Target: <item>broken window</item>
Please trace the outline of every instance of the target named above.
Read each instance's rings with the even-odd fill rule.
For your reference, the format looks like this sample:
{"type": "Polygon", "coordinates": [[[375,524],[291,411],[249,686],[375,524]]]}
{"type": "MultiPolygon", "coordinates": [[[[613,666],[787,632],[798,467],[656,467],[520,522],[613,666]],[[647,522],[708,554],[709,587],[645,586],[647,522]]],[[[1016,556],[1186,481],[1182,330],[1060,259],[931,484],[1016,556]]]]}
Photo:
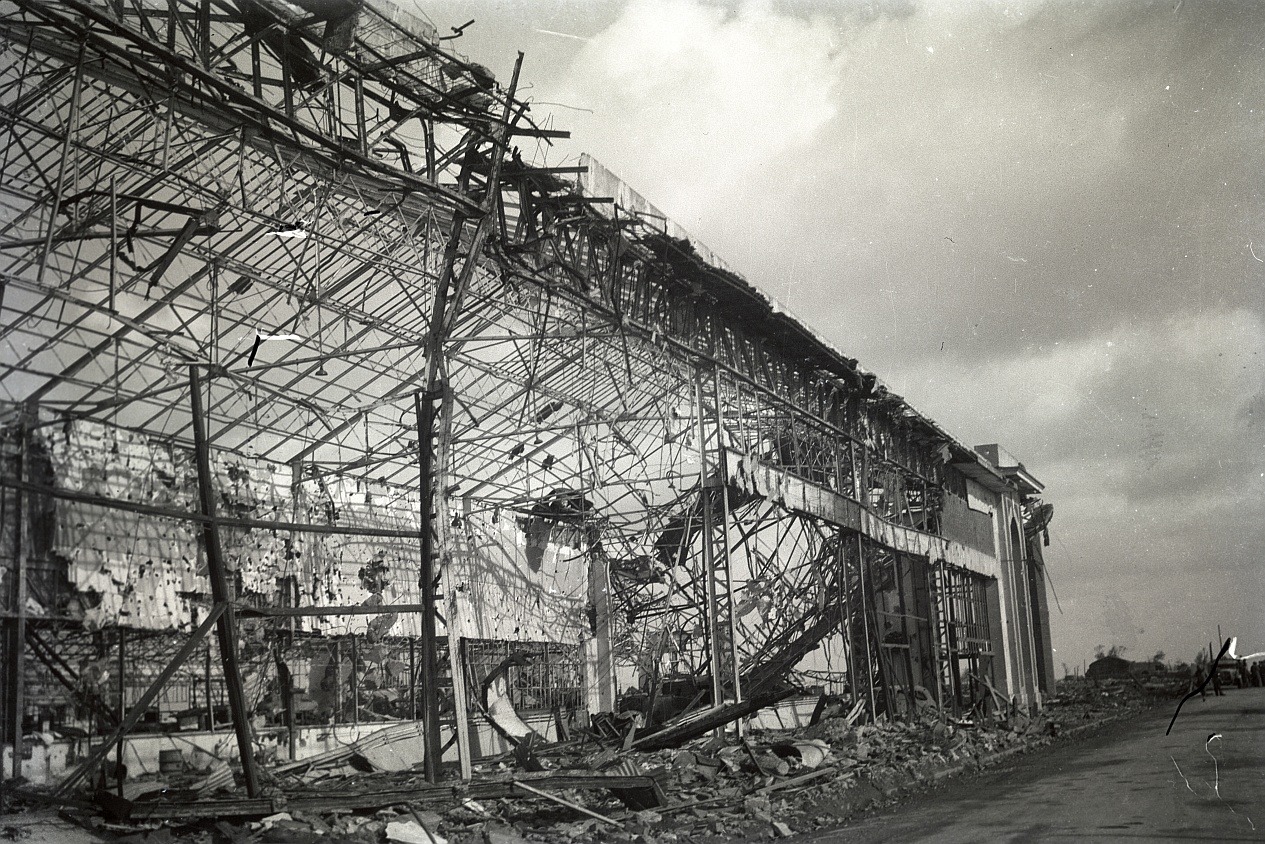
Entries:
{"type": "Polygon", "coordinates": [[[469,640],[466,644],[467,663],[478,686],[506,660],[514,656],[519,657],[508,671],[508,686],[510,701],[519,713],[531,712],[570,711],[580,708],[582,700],[582,664],[579,646],[545,642],[515,642],[496,640],[469,640]]]}
{"type": "Polygon", "coordinates": [[[987,588],[992,579],[963,568],[942,563],[935,571],[937,593],[940,599],[941,627],[940,634],[947,675],[944,690],[950,695],[956,709],[965,712],[985,703],[991,695],[988,687],[993,683],[993,648],[987,601],[987,588]]]}

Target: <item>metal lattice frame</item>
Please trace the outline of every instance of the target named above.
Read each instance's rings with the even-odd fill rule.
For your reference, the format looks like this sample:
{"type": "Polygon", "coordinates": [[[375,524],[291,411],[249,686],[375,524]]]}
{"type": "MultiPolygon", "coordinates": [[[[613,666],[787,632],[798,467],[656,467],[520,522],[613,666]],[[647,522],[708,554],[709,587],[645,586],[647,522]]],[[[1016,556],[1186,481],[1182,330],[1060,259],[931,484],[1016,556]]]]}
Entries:
{"type": "MultiPolygon", "coordinates": [[[[186,450],[196,445],[189,369],[204,388],[207,451],[292,468],[296,515],[207,520],[189,499],[166,515],[241,530],[331,531],[405,540],[429,534],[429,528],[376,529],[321,515],[325,483],[350,479],[410,505],[431,501],[438,565],[457,542],[448,518],[531,517],[538,506],[582,501],[581,518],[612,569],[618,636],[629,656],[653,651],[664,630],[703,627],[707,635],[688,656],[693,672],[714,671],[716,693],[740,698],[743,679],[796,654],[866,603],[858,542],[764,500],[743,500],[723,476],[730,455],[748,455],[857,501],[887,522],[934,532],[948,436],[736,276],[710,264],[653,220],[586,190],[586,167],[538,168],[516,143],[560,134],[532,125],[529,108],[477,67],[440,48],[433,27],[378,0],[362,4],[267,0],[8,0],[0,4],[0,131],[5,179],[0,183],[0,397],[35,435],[69,419],[95,420],[186,450]],[[743,620],[743,591],[753,583],[773,584],[768,625],[743,620]],[[414,415],[422,396],[440,396],[426,426],[414,415]]],[[[251,596],[259,612],[302,609],[300,596],[251,596]]],[[[864,628],[848,623],[851,652],[869,653],[864,628]]],[[[93,499],[100,506],[141,506],[93,499]]]]}

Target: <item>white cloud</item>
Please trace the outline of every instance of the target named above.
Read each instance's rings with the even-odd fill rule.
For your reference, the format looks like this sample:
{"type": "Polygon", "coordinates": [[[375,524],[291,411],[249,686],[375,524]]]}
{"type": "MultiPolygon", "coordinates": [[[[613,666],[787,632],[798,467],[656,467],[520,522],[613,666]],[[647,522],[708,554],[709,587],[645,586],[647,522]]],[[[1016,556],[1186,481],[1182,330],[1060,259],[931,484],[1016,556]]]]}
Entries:
{"type": "Polygon", "coordinates": [[[593,116],[565,111],[565,120],[584,148],[687,225],[695,210],[708,206],[708,198],[746,181],[754,171],[807,144],[836,114],[834,90],[844,59],[834,46],[832,29],[823,22],[779,14],[766,4],[749,3],[732,12],[695,2],[635,0],[615,23],[591,39],[579,52],[560,89],[543,92],[541,98],[595,111],[593,116]]]}

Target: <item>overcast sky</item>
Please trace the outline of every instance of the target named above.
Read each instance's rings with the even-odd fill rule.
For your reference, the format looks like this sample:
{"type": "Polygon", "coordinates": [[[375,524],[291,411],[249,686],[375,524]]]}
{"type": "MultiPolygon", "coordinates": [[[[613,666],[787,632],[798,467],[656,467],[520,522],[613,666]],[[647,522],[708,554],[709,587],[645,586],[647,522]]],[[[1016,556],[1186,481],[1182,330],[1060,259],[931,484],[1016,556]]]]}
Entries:
{"type": "Polygon", "coordinates": [[[526,53],[522,82],[535,114],[574,134],[548,154],[555,165],[588,151],[757,284],[968,444],[1000,441],[1043,481],[1056,510],[1047,565],[1063,611],[1051,604],[1056,665],[1092,659],[1095,645],[1121,645],[1137,660],[1162,650],[1187,661],[1222,630],[1241,639],[1240,651],[1265,650],[1265,225],[1261,195],[1265,166],[1265,5],[1254,2],[870,2],[559,2],[555,0],[399,0],[424,12],[442,30],[476,19],[453,46],[508,81],[516,49],[526,53]]]}

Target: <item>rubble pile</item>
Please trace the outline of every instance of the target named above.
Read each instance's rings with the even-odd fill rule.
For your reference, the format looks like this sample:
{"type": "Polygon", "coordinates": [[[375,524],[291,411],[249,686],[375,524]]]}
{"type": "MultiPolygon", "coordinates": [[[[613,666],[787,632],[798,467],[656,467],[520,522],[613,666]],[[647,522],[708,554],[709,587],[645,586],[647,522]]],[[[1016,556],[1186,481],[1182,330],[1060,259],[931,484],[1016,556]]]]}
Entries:
{"type": "Polygon", "coordinates": [[[1044,700],[1044,712],[1052,721],[1071,724],[1077,721],[1093,720],[1118,711],[1179,698],[1191,687],[1190,676],[1184,673],[1173,673],[1152,677],[1143,682],[1133,679],[1094,680],[1083,676],[1069,676],[1058,681],[1055,693],[1044,700]]]}
{"type": "Polygon", "coordinates": [[[472,782],[426,783],[417,760],[386,757],[382,738],[313,759],[272,768],[265,797],[243,799],[222,762],[211,771],[170,775],[162,782],[130,782],[123,798],[98,790],[98,811],[79,814],[85,825],[121,834],[136,844],[171,841],[223,844],[339,842],[415,844],[564,844],[706,842],[790,835],[831,825],[903,792],[982,765],[993,756],[1045,744],[1062,729],[1145,703],[1149,697],[1135,688],[1065,683],[1039,718],[1013,708],[999,717],[971,721],[928,713],[917,721],[870,720],[863,706],[827,709],[814,725],[792,730],[711,733],[655,752],[623,748],[632,741],[600,743],[594,735],[520,751],[478,764],[472,782]]]}

